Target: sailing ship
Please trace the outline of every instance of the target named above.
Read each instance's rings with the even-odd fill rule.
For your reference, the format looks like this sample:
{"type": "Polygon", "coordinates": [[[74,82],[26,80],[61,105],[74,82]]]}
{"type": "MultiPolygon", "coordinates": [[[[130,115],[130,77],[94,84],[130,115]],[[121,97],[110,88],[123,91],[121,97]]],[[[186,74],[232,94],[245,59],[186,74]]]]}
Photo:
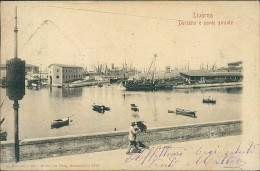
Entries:
{"type": "Polygon", "coordinates": [[[154,70],[152,79],[138,80],[128,80],[124,81],[123,86],[127,89],[125,90],[132,91],[148,91],[165,90],[171,90],[173,87],[170,83],[163,80],[155,80],[155,65],[157,54],[155,54],[152,62],[147,73],[146,78],[150,72],[152,65],[154,65],[154,70]]]}

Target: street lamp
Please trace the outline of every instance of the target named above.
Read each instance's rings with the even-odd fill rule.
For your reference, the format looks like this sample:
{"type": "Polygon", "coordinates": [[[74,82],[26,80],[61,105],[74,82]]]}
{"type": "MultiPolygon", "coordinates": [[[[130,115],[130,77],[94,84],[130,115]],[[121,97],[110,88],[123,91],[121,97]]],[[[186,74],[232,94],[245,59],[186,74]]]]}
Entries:
{"type": "Polygon", "coordinates": [[[11,60],[7,60],[6,65],[6,70],[7,68],[6,75],[6,85],[7,87],[6,94],[10,100],[14,100],[13,108],[14,110],[14,130],[15,150],[15,162],[19,162],[20,156],[19,141],[19,137],[18,116],[18,111],[19,107],[18,100],[22,100],[22,99],[25,94],[25,61],[18,58],[18,38],[17,31],[18,33],[17,22],[17,8],[16,6],[15,25],[14,31],[15,33],[15,51],[14,56],[11,60]]]}

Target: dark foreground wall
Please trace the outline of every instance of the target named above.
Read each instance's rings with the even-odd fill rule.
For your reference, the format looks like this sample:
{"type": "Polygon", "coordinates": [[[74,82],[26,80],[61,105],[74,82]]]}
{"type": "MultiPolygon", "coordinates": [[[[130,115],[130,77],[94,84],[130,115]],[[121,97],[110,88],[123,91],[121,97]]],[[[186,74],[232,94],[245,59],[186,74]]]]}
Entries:
{"type": "MultiPolygon", "coordinates": [[[[21,160],[39,159],[42,158],[66,155],[104,151],[110,150],[127,148],[128,144],[128,131],[116,131],[118,132],[102,133],[98,134],[78,135],[60,137],[50,138],[33,139],[29,140],[24,140],[20,142],[20,156],[21,160]]],[[[148,129],[146,133],[142,133],[139,137],[141,137],[141,141],[147,145],[164,144],[176,142],[187,141],[201,139],[206,139],[210,138],[234,135],[238,135],[242,133],[242,121],[238,120],[239,121],[230,121],[210,123],[191,125],[178,126],[170,127],[165,127],[148,129]]],[[[1,162],[10,162],[14,161],[14,142],[1,142],[1,162]]]]}

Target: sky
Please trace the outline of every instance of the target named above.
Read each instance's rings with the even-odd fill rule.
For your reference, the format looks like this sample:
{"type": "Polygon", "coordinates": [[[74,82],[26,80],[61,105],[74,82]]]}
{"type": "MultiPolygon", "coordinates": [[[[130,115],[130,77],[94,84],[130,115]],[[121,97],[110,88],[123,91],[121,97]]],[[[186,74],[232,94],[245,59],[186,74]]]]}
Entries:
{"type": "Polygon", "coordinates": [[[6,60],[13,58],[14,54],[14,22],[15,8],[17,5],[18,11],[18,54],[19,58],[26,60],[27,63],[41,66],[42,70],[52,63],[72,64],[86,67],[90,70],[93,69],[93,65],[102,64],[106,64],[110,67],[112,62],[119,68],[124,63],[130,64],[138,69],[149,68],[151,62],[155,53],[157,54],[156,65],[157,69],[164,70],[168,64],[172,68],[184,66],[189,64],[190,69],[199,69],[202,63],[210,67],[215,64],[219,67],[226,66],[228,62],[232,62],[256,57],[255,51],[250,51],[251,45],[258,43],[258,39],[255,33],[258,32],[259,20],[259,16],[255,15],[259,7],[253,2],[178,2],[169,2],[171,1],[159,2],[154,1],[148,2],[83,2],[67,2],[2,2],[1,9],[1,63],[5,63],[6,60]],[[178,26],[179,20],[202,22],[209,21],[233,21],[233,26],[201,26],[195,25],[178,26]],[[193,18],[193,12],[201,14],[212,14],[213,18],[193,18]]]}

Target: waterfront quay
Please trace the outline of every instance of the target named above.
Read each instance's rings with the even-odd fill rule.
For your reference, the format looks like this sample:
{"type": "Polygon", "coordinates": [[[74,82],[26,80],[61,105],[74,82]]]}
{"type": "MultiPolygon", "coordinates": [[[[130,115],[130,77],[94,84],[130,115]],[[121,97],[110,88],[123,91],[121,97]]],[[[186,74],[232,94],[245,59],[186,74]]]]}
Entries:
{"type": "Polygon", "coordinates": [[[126,149],[121,149],[81,154],[55,157],[34,160],[22,161],[18,163],[10,162],[1,164],[1,170],[69,170],[137,170],[135,169],[141,170],[212,170],[210,169],[219,170],[257,170],[257,166],[252,159],[252,157],[256,156],[258,148],[260,147],[250,148],[250,144],[241,144],[241,142],[245,142],[242,135],[236,135],[232,136],[198,140],[182,142],[178,142],[163,144],[152,145],[149,149],[144,150],[141,154],[135,153],[128,155],[125,154],[126,149]],[[217,156],[225,156],[225,154],[230,154],[236,151],[240,153],[247,151],[248,149],[250,152],[246,154],[237,154],[231,155],[235,158],[227,157],[220,158],[217,156]],[[215,151],[209,158],[206,154],[212,152],[210,151],[215,151]],[[171,161],[174,159],[168,159],[172,156],[176,157],[177,160],[171,161]],[[238,149],[239,145],[241,149],[238,149]],[[200,156],[202,160],[199,160],[200,156]]]}
{"type": "MultiPolygon", "coordinates": [[[[70,135],[66,136],[38,138],[32,139],[28,139],[20,141],[20,146],[21,150],[20,157],[21,160],[31,160],[52,157],[77,154],[120,149],[125,149],[128,145],[128,130],[124,131],[113,131],[101,133],[86,134],[70,135]]],[[[144,142],[146,146],[141,149],[147,149],[152,145],[178,142],[212,138],[220,137],[225,136],[238,135],[242,133],[242,120],[229,120],[231,121],[213,122],[206,123],[200,124],[187,124],[179,126],[170,126],[149,128],[146,132],[138,133],[138,141],[144,142]]],[[[5,163],[13,161],[13,155],[9,155],[13,152],[13,143],[9,141],[1,144],[1,161],[5,163]]]]}

